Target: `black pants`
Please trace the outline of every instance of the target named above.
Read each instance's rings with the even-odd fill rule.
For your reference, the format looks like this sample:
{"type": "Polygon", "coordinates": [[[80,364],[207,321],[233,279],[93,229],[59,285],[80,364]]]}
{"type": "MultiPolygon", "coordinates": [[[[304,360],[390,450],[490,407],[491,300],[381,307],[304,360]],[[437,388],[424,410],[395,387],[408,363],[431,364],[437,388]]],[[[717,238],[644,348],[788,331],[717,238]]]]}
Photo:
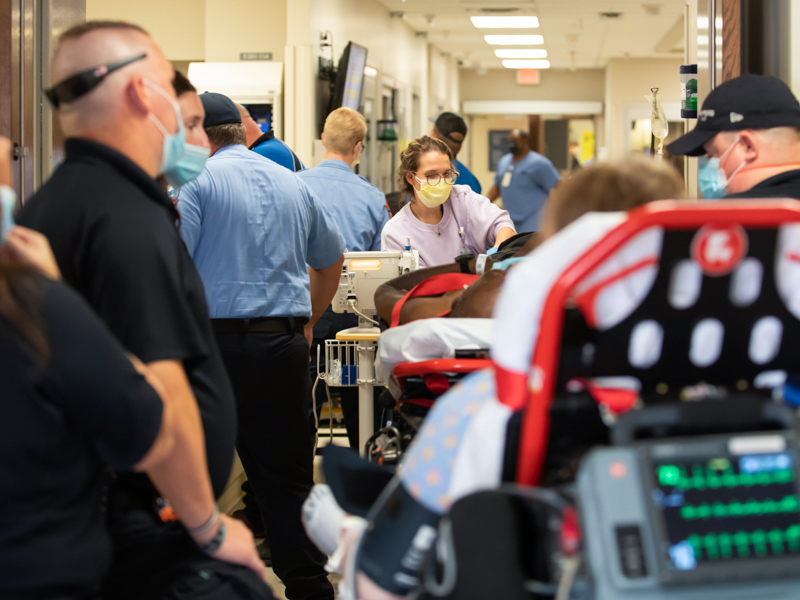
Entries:
{"type": "Polygon", "coordinates": [[[306,536],[301,520],[301,508],[313,484],[313,422],[309,420],[310,384],[308,373],[308,342],[301,333],[219,332],[215,335],[233,386],[237,402],[239,426],[237,449],[246,473],[255,493],[270,540],[274,570],[286,586],[286,596],[291,600],[333,599],[333,590],[323,566],[327,559],[306,536]]]}

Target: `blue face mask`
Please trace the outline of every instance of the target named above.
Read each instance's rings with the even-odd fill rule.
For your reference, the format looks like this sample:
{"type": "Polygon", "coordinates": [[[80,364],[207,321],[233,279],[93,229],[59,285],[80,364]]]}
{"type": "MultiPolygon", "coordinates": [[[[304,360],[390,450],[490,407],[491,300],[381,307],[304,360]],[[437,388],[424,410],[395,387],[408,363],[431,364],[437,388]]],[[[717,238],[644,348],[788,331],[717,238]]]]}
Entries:
{"type": "Polygon", "coordinates": [[[205,163],[210,154],[210,149],[186,143],[184,144],[184,152],[173,169],[169,170],[164,173],[165,178],[168,183],[175,188],[179,188],[189,182],[197,178],[204,169],[205,163]]]}
{"type": "Polygon", "coordinates": [[[14,191],[10,188],[4,186],[0,186],[0,211],[2,211],[2,219],[0,223],[0,244],[4,241],[6,235],[14,226],[13,212],[16,204],[16,196],[14,191]]]}
{"type": "Polygon", "coordinates": [[[147,81],[147,85],[166,98],[172,106],[174,111],[178,129],[176,133],[169,133],[161,122],[154,114],[150,114],[151,119],[163,135],[163,147],[161,165],[158,172],[159,175],[167,175],[175,170],[184,155],[186,146],[185,139],[186,135],[180,108],[176,101],[168,94],[158,86],[147,81]]]}
{"type": "Polygon", "coordinates": [[[714,158],[700,157],[698,164],[698,184],[702,196],[706,199],[719,199],[724,198],[727,194],[727,188],[729,184],[735,176],[745,165],[747,161],[743,161],[730,177],[727,177],[725,170],[721,168],[720,163],[738,142],[737,138],[719,158],[714,158]]]}

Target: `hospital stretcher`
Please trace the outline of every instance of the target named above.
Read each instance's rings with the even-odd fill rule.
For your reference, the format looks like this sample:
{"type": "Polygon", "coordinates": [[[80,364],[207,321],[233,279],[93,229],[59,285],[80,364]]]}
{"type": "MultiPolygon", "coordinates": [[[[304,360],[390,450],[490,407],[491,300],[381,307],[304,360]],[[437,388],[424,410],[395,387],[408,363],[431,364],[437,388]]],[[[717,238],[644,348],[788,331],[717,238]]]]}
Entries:
{"type": "MultiPolygon", "coordinates": [[[[516,473],[513,486],[469,495],[454,502],[439,528],[438,560],[428,560],[423,585],[425,597],[470,600],[489,597],[613,600],[672,600],[770,597],[778,599],[797,598],[800,587],[800,465],[794,402],[800,343],[800,208],[794,200],[712,204],[654,203],[632,212],[627,219],[561,274],[547,296],[529,370],[517,373],[493,364],[497,398],[518,416],[510,421],[504,470],[516,473]],[[610,324],[596,312],[598,294],[624,287],[630,277],[646,272],[650,274],[633,294],[635,301],[610,324]],[[659,232],[658,255],[642,256],[611,276],[605,266],[649,230],[659,232]]],[[[423,377],[456,368],[457,363],[431,363],[415,369],[423,377]]]]}
{"type": "Polygon", "coordinates": [[[452,528],[461,527],[461,539],[452,550],[461,575],[444,597],[472,600],[499,589],[474,574],[476,565],[499,565],[490,554],[497,545],[484,543],[485,553],[468,526],[477,516],[507,528],[494,534],[518,544],[504,553],[503,598],[671,599],[796,598],[800,587],[800,476],[793,380],[800,367],[800,208],[796,202],[755,201],[689,205],[662,201],[641,208],[562,273],[547,298],[529,372],[517,373],[495,368],[498,399],[521,414],[515,488],[477,494],[451,507],[452,528]],[[597,285],[584,285],[606,262],[639,235],[655,227],[663,234],[658,257],[644,256],[619,277],[604,277],[607,286],[619,283],[638,270],[647,269],[653,274],[637,305],[610,327],[599,328],[588,295],[598,293],[597,285]],[[598,438],[607,432],[608,442],[578,456],[577,483],[551,483],[566,464],[565,446],[579,446],[581,439],[571,438],[565,405],[595,406],[598,438]],[[658,348],[643,362],[632,364],[632,351],[643,322],[660,333],[647,339],[658,348]],[[695,285],[675,292],[681,269],[692,271],[695,285]],[[560,523],[554,530],[542,521],[542,507],[560,523]],[[528,536],[519,535],[519,526],[527,527],[528,536]],[[617,387],[612,382],[634,383],[617,387]]]}

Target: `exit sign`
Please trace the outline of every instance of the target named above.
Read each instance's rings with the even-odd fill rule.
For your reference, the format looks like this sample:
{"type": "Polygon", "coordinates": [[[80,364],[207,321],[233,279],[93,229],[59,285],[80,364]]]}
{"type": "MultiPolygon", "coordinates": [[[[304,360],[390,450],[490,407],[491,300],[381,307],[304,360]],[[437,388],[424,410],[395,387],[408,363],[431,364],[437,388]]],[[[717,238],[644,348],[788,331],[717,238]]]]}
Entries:
{"type": "Polygon", "coordinates": [[[240,55],[240,60],[245,61],[271,61],[273,58],[273,52],[241,52],[240,55]]]}
{"type": "Polygon", "coordinates": [[[539,70],[537,69],[519,69],[517,72],[517,80],[518,84],[525,85],[535,85],[540,83],[539,70]]]}

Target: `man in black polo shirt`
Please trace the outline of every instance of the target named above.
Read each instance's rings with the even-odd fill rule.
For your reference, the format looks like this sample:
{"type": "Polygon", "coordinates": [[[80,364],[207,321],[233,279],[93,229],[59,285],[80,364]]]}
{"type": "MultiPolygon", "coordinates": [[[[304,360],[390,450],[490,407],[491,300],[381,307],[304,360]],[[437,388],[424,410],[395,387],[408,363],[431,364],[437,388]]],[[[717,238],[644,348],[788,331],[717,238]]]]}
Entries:
{"type": "Polygon", "coordinates": [[[800,104],[786,84],[773,76],[745,75],[726,82],[711,91],[702,106],[695,129],[668,145],[667,150],[674,155],[700,156],[698,168],[698,186],[705,199],[782,198],[800,198],[800,104]]]}
{"type": "MultiPolygon", "coordinates": [[[[127,350],[143,360],[181,411],[178,417],[194,424],[191,441],[197,461],[207,457],[209,479],[197,491],[202,498],[205,485],[219,498],[231,469],[236,431],[236,417],[232,391],[211,330],[202,283],[175,227],[179,217],[170,199],[153,178],[172,173],[183,152],[184,130],[171,82],[175,72],[163,54],[142,29],[123,23],[88,23],[63,33],[53,59],[53,79],[59,83],[48,91],[67,139],[65,146],[66,159],[40,191],[32,197],[18,216],[19,222],[48,236],[64,279],[86,299],[127,350]]],[[[109,494],[109,524],[114,544],[114,560],[102,596],[107,599],[180,597],[225,598],[270,598],[269,591],[259,577],[244,567],[223,562],[201,552],[180,524],[160,517],[158,493],[143,475],[121,475],[109,494]]],[[[253,559],[252,540],[218,514],[210,504],[207,522],[186,523],[196,529],[217,528],[219,549],[203,548],[207,554],[241,563],[253,559]]]]}

